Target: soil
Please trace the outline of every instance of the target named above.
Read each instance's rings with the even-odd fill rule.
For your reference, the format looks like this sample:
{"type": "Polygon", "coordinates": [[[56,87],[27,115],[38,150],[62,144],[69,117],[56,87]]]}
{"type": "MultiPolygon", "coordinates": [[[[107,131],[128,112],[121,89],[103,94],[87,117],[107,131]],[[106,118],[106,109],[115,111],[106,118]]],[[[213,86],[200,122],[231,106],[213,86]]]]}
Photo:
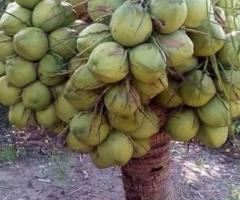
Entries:
{"type": "MultiPolygon", "coordinates": [[[[121,178],[121,174],[119,168],[113,168],[105,170],[100,170],[94,167],[87,155],[79,155],[68,153],[61,153],[43,156],[34,154],[25,156],[20,159],[16,159],[9,162],[5,162],[0,165],[0,200],[124,200],[124,193],[121,178]]],[[[202,147],[198,145],[192,145],[189,147],[180,143],[172,142],[172,179],[176,195],[175,199],[182,200],[240,200],[240,156],[239,151],[231,151],[226,147],[222,149],[214,150],[202,147]]],[[[5,123],[1,123],[0,130],[0,145],[9,141],[9,128],[5,123]]],[[[1,114],[1,122],[4,120],[1,114]]]]}

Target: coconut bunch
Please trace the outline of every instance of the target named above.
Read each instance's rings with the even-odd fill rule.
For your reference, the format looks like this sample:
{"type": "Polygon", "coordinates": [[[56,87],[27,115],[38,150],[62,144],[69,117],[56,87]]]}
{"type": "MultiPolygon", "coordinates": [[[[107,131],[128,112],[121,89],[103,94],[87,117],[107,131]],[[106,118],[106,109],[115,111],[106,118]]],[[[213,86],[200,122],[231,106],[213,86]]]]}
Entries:
{"type": "MultiPolygon", "coordinates": [[[[68,78],[68,62],[76,53],[76,47],[77,31],[70,28],[77,18],[77,14],[70,3],[53,0],[18,0],[8,4],[0,20],[0,103],[10,107],[9,112],[9,120],[11,124],[18,128],[24,128],[31,125],[49,128],[57,128],[65,122],[61,120],[62,105],[61,104],[61,93],[68,78]]],[[[71,112],[76,112],[71,106],[71,112]]]]}
{"type": "MultiPolygon", "coordinates": [[[[28,122],[19,124],[24,127],[34,122],[42,127],[51,128],[60,133],[63,129],[68,132],[66,140],[69,148],[82,153],[89,153],[94,164],[100,168],[125,165],[130,159],[143,156],[150,150],[150,140],[152,136],[158,133],[160,129],[165,129],[174,140],[187,142],[196,137],[205,145],[215,148],[224,144],[227,138],[232,119],[240,115],[239,84],[240,77],[238,47],[240,37],[238,32],[233,32],[228,25],[229,20],[223,21],[222,16],[232,15],[235,20],[236,5],[227,6],[220,1],[202,0],[181,0],[177,1],[161,0],[140,1],[118,0],[99,0],[79,1],[74,5],[85,5],[84,10],[91,19],[91,23],[87,24],[78,20],[72,23],[73,18],[65,15],[64,20],[72,18],[64,25],[80,28],[73,31],[65,27],[60,29],[70,30],[63,33],[56,26],[63,26],[59,19],[49,27],[46,22],[47,13],[55,16],[53,12],[48,12],[50,5],[39,13],[44,19],[37,17],[34,24],[34,12],[38,6],[48,1],[41,0],[35,7],[30,21],[35,27],[39,27],[47,36],[48,48],[39,59],[32,59],[32,54],[26,54],[25,48],[17,48],[16,41],[23,45],[24,39],[30,39],[30,44],[26,47],[33,47],[30,52],[40,51],[45,42],[35,42],[29,34],[25,37],[18,33],[10,34],[3,28],[4,15],[0,22],[0,26],[6,36],[13,40],[13,53],[19,56],[10,56],[4,63],[6,73],[1,84],[6,92],[0,98],[1,103],[12,106],[10,110],[10,122],[16,126],[19,118],[28,122]],[[10,78],[9,71],[19,58],[32,62],[37,70],[36,78],[26,85],[15,86],[15,78],[10,78]],[[169,116],[165,127],[160,127],[159,119],[151,108],[156,106],[169,110],[169,116]],[[53,76],[47,76],[45,71],[52,71],[52,67],[63,61],[64,68],[58,68],[54,70],[53,76]],[[53,25],[57,30],[50,30],[53,25]],[[79,36],[73,36],[77,31],[79,36]],[[12,101],[6,104],[6,99],[12,101]],[[217,11],[221,10],[221,17],[217,11]]],[[[26,81],[29,77],[30,71],[26,70],[19,80],[26,81]]],[[[57,6],[63,3],[52,0],[57,6]]],[[[229,5],[229,1],[224,1],[229,5]]]]}

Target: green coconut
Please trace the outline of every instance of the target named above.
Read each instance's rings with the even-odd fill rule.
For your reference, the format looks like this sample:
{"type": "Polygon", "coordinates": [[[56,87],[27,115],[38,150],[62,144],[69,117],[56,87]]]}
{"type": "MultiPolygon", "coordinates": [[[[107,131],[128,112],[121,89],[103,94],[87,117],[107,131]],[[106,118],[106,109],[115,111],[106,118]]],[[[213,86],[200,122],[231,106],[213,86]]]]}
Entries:
{"type": "Polygon", "coordinates": [[[15,87],[11,84],[8,81],[6,76],[2,76],[1,78],[0,76],[0,103],[4,105],[9,106],[13,105],[21,100],[21,89],[15,87]]]}
{"type": "Polygon", "coordinates": [[[58,118],[64,122],[69,123],[73,117],[77,114],[77,110],[70,104],[69,103],[64,97],[62,93],[55,101],[54,104],[55,111],[58,118]]]}
{"type": "Polygon", "coordinates": [[[118,130],[125,132],[132,132],[138,129],[141,125],[144,119],[144,114],[139,110],[137,110],[133,115],[128,117],[124,116],[121,116],[111,112],[108,112],[108,118],[110,123],[112,127],[118,130]]]}
{"type": "Polygon", "coordinates": [[[191,57],[187,59],[184,61],[185,62],[179,65],[173,66],[172,67],[176,72],[180,74],[184,74],[192,70],[197,68],[199,64],[198,58],[196,57],[191,57]]]}
{"type": "Polygon", "coordinates": [[[202,22],[208,19],[208,16],[212,8],[212,5],[211,0],[185,0],[187,5],[187,17],[184,23],[184,26],[192,28],[196,28],[202,24],[202,22]]]}
{"type": "Polygon", "coordinates": [[[64,96],[65,98],[69,103],[71,105],[75,108],[80,111],[84,110],[88,110],[94,107],[95,104],[98,98],[98,96],[96,92],[95,91],[85,90],[81,90],[77,88],[72,84],[71,79],[67,82],[67,83],[64,90],[64,96]]]}
{"type": "Polygon", "coordinates": [[[222,64],[225,65],[233,66],[239,69],[240,69],[240,55],[238,51],[238,50],[240,46],[240,33],[238,32],[233,32],[226,35],[226,40],[223,46],[219,52],[218,51],[217,57],[222,64]]]}
{"type": "Polygon", "coordinates": [[[43,57],[46,53],[48,50],[48,40],[47,36],[41,29],[33,27],[31,27],[23,29],[17,33],[14,37],[14,48],[17,54],[28,60],[32,61],[36,61],[43,57]]]}
{"type": "Polygon", "coordinates": [[[141,102],[140,97],[136,90],[132,87],[128,85],[125,85],[121,84],[123,85],[118,85],[114,86],[109,90],[107,92],[104,97],[104,102],[106,107],[108,111],[114,113],[118,115],[129,117],[133,115],[141,105],[141,102]]]}
{"type": "Polygon", "coordinates": [[[114,161],[113,160],[102,153],[101,152],[99,153],[97,149],[96,150],[89,153],[90,155],[91,160],[94,165],[98,168],[100,169],[104,169],[115,166],[116,165],[114,161]]]}
{"type": "Polygon", "coordinates": [[[64,9],[65,18],[63,26],[66,27],[64,26],[69,26],[69,24],[73,23],[76,19],[77,21],[78,15],[78,14],[71,3],[66,2],[62,1],[61,4],[61,5],[64,9]]]}
{"type": "Polygon", "coordinates": [[[135,131],[131,131],[127,133],[134,139],[137,140],[147,139],[158,133],[160,129],[160,122],[158,117],[153,111],[145,109],[143,115],[144,115],[143,120],[139,127],[135,131]]]}
{"type": "Polygon", "coordinates": [[[231,123],[230,107],[229,103],[223,99],[222,99],[218,97],[214,97],[205,105],[197,109],[197,111],[198,115],[201,120],[201,121],[210,126],[215,127],[220,127],[227,126],[231,123]]]}
{"type": "Polygon", "coordinates": [[[183,64],[186,60],[192,57],[193,53],[193,44],[191,40],[188,36],[185,31],[179,30],[175,32],[167,35],[162,35],[158,34],[158,39],[161,46],[165,52],[167,56],[168,66],[175,66],[183,64]]]}
{"type": "Polygon", "coordinates": [[[128,1],[126,1],[126,2],[116,9],[112,16],[110,24],[110,28],[113,38],[119,43],[124,46],[129,47],[135,46],[147,40],[150,36],[152,32],[153,27],[150,15],[141,5],[134,2],[128,1]]]}
{"type": "Polygon", "coordinates": [[[7,58],[8,57],[14,54],[15,53],[13,43],[12,38],[8,36],[2,31],[0,31],[0,50],[1,48],[0,55],[0,61],[5,61],[7,58]]]}
{"type": "Polygon", "coordinates": [[[52,95],[50,91],[47,86],[46,86],[39,81],[35,81],[37,82],[32,83],[25,88],[23,89],[22,98],[24,104],[27,108],[31,108],[32,110],[36,110],[36,111],[40,110],[44,110],[50,105],[52,97],[52,95]]]}
{"type": "Polygon", "coordinates": [[[41,82],[48,86],[55,86],[60,84],[65,80],[66,76],[67,68],[66,64],[64,64],[63,60],[60,56],[52,54],[46,54],[39,62],[38,71],[38,75],[41,82]]]}
{"type": "Polygon", "coordinates": [[[180,96],[177,91],[179,86],[178,86],[179,84],[177,82],[173,81],[169,81],[169,85],[167,89],[156,96],[155,101],[158,105],[164,108],[168,108],[170,109],[175,108],[183,104],[183,102],[180,96]]]}
{"type": "Polygon", "coordinates": [[[32,22],[34,27],[38,27],[45,31],[49,33],[52,32],[63,25],[64,25],[65,21],[65,10],[61,2],[54,0],[41,0],[34,9],[33,11],[32,18],[32,22]]]}
{"type": "Polygon", "coordinates": [[[111,36],[110,29],[107,25],[99,23],[95,23],[88,26],[83,30],[80,32],[77,41],[77,49],[80,54],[84,56],[89,56],[93,49],[99,44],[104,42],[108,42],[113,40],[111,36]]]}
{"type": "Polygon", "coordinates": [[[52,87],[50,87],[51,92],[53,95],[54,99],[57,99],[61,94],[63,90],[64,92],[65,84],[64,82],[63,84],[52,87]]]}
{"type": "Polygon", "coordinates": [[[10,123],[18,128],[26,128],[29,124],[29,122],[32,116],[32,111],[30,109],[26,108],[22,102],[16,104],[11,107],[10,106],[8,117],[10,123]]]}
{"type": "Polygon", "coordinates": [[[15,3],[9,3],[7,7],[0,20],[0,29],[7,35],[13,36],[19,31],[27,27],[31,26],[31,20],[32,12],[29,10],[19,6],[19,5],[14,2],[15,3]]]}
{"type": "Polygon", "coordinates": [[[198,107],[202,106],[206,104],[214,97],[216,93],[216,89],[213,81],[211,77],[205,73],[199,70],[195,70],[188,75],[186,76],[179,89],[179,94],[185,104],[192,107],[198,107]]]}
{"type": "Polygon", "coordinates": [[[104,141],[106,139],[110,132],[110,127],[105,116],[97,113],[94,113],[83,111],[74,116],[70,123],[70,130],[79,141],[89,146],[94,146],[98,145],[104,141]]]}
{"type": "Polygon", "coordinates": [[[4,75],[5,75],[5,63],[0,61],[0,77],[4,75]]]}
{"type": "Polygon", "coordinates": [[[92,73],[88,68],[86,64],[85,66],[79,67],[73,74],[71,78],[72,84],[77,88],[81,90],[92,90],[100,88],[104,86],[105,84],[99,81],[92,73]]]}
{"type": "Polygon", "coordinates": [[[168,88],[168,78],[166,72],[164,72],[162,78],[157,81],[153,83],[146,83],[139,81],[135,80],[134,83],[134,85],[139,93],[140,94],[142,103],[148,103],[149,101],[168,88]]]}
{"type": "Polygon", "coordinates": [[[106,162],[107,160],[110,165],[111,166],[123,166],[127,164],[131,158],[133,154],[133,144],[125,134],[119,131],[114,130],[104,142],[98,146],[97,151],[98,156],[101,161],[102,158],[106,162]]]}
{"type": "Polygon", "coordinates": [[[117,0],[119,1],[113,0],[89,0],[88,3],[88,13],[91,18],[94,22],[103,22],[107,24],[111,23],[110,22],[112,12],[117,8],[122,5],[125,1],[126,0],[117,0]]]}
{"type": "Polygon", "coordinates": [[[177,31],[184,23],[188,14],[186,1],[178,0],[173,1],[165,0],[160,0],[162,1],[156,0],[151,0],[150,3],[150,12],[153,17],[159,24],[160,27],[159,32],[167,34],[177,31]]]}
{"type": "Polygon", "coordinates": [[[93,149],[93,147],[90,147],[81,142],[75,137],[73,133],[70,132],[67,137],[66,140],[68,148],[74,151],[77,151],[83,153],[88,153],[92,151],[93,149]]]}
{"type": "Polygon", "coordinates": [[[200,142],[207,146],[211,148],[218,148],[222,146],[227,141],[228,135],[228,127],[211,127],[204,125],[203,127],[202,125],[198,132],[198,135],[197,135],[200,140],[200,142]]]}
{"type": "Polygon", "coordinates": [[[132,141],[133,147],[133,153],[132,157],[134,158],[138,158],[143,156],[147,154],[150,150],[151,148],[150,143],[150,139],[146,139],[142,140],[134,140],[132,141]]]}
{"type": "Polygon", "coordinates": [[[16,0],[16,3],[20,5],[22,7],[29,9],[33,9],[41,0],[16,0]]]}
{"type": "Polygon", "coordinates": [[[223,95],[224,96],[228,99],[229,98],[236,101],[239,100],[240,96],[240,90],[239,86],[240,82],[240,71],[238,70],[225,70],[223,74],[222,72],[222,79],[217,82],[218,89],[223,95]]]}
{"type": "Polygon", "coordinates": [[[218,0],[217,5],[222,8],[224,9],[225,13],[229,14],[230,13],[234,13],[232,12],[236,11],[236,6],[238,2],[238,0],[218,0]]]}
{"type": "Polygon", "coordinates": [[[99,44],[92,52],[90,56],[87,64],[89,69],[94,75],[98,80],[104,83],[112,83],[117,82],[125,78],[129,72],[129,68],[127,56],[127,53],[123,47],[117,43],[113,42],[107,42],[105,43],[99,44]]]}
{"type": "Polygon", "coordinates": [[[80,67],[85,66],[84,63],[85,65],[88,59],[86,58],[84,58],[76,56],[74,57],[69,61],[68,66],[68,71],[71,76],[75,71],[77,69],[80,67]]]}
{"type": "Polygon", "coordinates": [[[41,126],[45,128],[50,128],[54,126],[58,121],[55,110],[54,105],[50,105],[47,109],[39,111],[36,111],[36,117],[37,123],[41,126]]]}
{"type": "Polygon", "coordinates": [[[173,140],[179,141],[182,142],[187,142],[194,138],[197,134],[199,127],[199,121],[197,116],[192,109],[185,109],[175,112],[168,120],[166,126],[166,130],[167,132],[173,140]]]}
{"type": "Polygon", "coordinates": [[[75,48],[76,50],[76,42],[77,38],[76,37],[77,33],[75,30],[65,27],[63,27],[56,30],[49,35],[49,43],[50,51],[57,54],[61,56],[65,59],[67,60],[73,57],[76,53],[75,48]]]}
{"type": "Polygon", "coordinates": [[[219,24],[215,21],[210,21],[206,20],[198,28],[197,27],[195,32],[188,33],[194,45],[194,55],[197,56],[203,56],[205,57],[210,56],[216,53],[223,47],[225,38],[225,34],[223,29],[220,24],[219,24]]]}
{"type": "Polygon", "coordinates": [[[6,62],[6,75],[8,79],[9,82],[16,87],[22,88],[33,82],[37,79],[37,75],[36,68],[35,64],[22,58],[23,57],[16,56],[18,57],[13,57],[9,58],[6,62]]]}
{"type": "Polygon", "coordinates": [[[230,108],[231,118],[235,118],[239,116],[240,116],[240,101],[239,100],[237,101],[232,100],[231,102],[230,100],[230,108]]]}
{"type": "Polygon", "coordinates": [[[154,44],[150,43],[145,43],[135,47],[129,51],[130,68],[133,75],[135,79],[136,79],[143,82],[150,83],[156,82],[157,80],[161,79],[164,74],[165,76],[166,64],[166,57],[163,51],[157,48],[154,44]]]}

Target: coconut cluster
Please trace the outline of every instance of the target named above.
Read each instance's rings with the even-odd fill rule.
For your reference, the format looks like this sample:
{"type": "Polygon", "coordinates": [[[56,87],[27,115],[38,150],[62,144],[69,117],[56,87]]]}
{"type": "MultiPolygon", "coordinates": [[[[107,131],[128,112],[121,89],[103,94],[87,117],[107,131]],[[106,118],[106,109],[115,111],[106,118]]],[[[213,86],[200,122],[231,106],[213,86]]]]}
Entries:
{"type": "Polygon", "coordinates": [[[212,1],[208,0],[149,0],[136,1],[122,0],[72,0],[80,15],[85,15],[85,19],[91,18],[90,24],[78,20],[72,23],[76,16],[70,4],[53,0],[19,0],[14,3],[9,4],[0,21],[0,27],[2,31],[0,37],[0,48],[5,50],[0,52],[1,67],[3,76],[0,80],[0,102],[5,105],[10,106],[9,119],[11,123],[17,127],[25,127],[34,124],[60,132],[67,130],[67,144],[70,149],[84,153],[89,153],[94,164],[100,168],[126,165],[131,158],[144,156],[150,149],[150,138],[159,132],[160,128],[164,128],[174,140],[187,142],[196,137],[204,144],[210,147],[219,147],[224,144],[227,138],[232,119],[240,115],[239,85],[240,77],[239,36],[237,22],[237,1],[227,0],[212,1]],[[169,116],[165,127],[160,127],[159,118],[151,107],[156,106],[169,110],[169,116]],[[234,20],[229,23],[231,16],[234,20]]]}

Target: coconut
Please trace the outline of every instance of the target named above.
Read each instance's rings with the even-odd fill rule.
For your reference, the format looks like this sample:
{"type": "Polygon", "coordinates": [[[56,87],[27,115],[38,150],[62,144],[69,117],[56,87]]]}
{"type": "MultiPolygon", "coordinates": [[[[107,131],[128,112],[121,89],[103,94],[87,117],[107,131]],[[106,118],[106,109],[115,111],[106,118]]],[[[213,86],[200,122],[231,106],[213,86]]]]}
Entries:
{"type": "Polygon", "coordinates": [[[4,105],[9,106],[13,105],[18,102],[20,101],[21,97],[21,89],[15,87],[9,83],[6,76],[2,76],[1,78],[0,76],[0,103],[4,105]]]}
{"type": "Polygon", "coordinates": [[[132,132],[138,129],[141,125],[144,119],[144,114],[139,110],[137,110],[133,115],[128,117],[124,116],[121,116],[111,112],[108,112],[108,118],[110,123],[112,127],[118,130],[125,132],[132,132]]]}
{"type": "Polygon", "coordinates": [[[53,95],[54,99],[57,99],[61,94],[63,90],[64,92],[65,84],[64,82],[63,84],[55,86],[50,88],[51,92],[53,95]]]}
{"type": "Polygon", "coordinates": [[[14,54],[15,53],[13,43],[12,38],[8,36],[2,31],[0,31],[0,50],[1,48],[0,55],[0,61],[5,61],[7,58],[8,57],[14,54]]]}
{"type": "Polygon", "coordinates": [[[187,142],[194,138],[197,134],[199,127],[199,123],[198,119],[196,115],[192,109],[185,109],[175,112],[168,120],[166,126],[166,130],[169,135],[170,135],[172,139],[177,140],[175,141],[187,142]]]}
{"type": "Polygon", "coordinates": [[[141,5],[134,2],[128,1],[126,1],[126,2],[116,9],[112,16],[110,24],[110,28],[113,38],[119,43],[124,46],[129,47],[135,46],[147,40],[150,36],[153,28],[151,19],[150,14],[146,11],[144,9],[141,5]]]}
{"type": "Polygon", "coordinates": [[[223,65],[227,65],[237,67],[239,70],[240,68],[240,55],[238,51],[238,50],[240,46],[239,37],[240,39],[240,33],[238,32],[233,32],[226,35],[226,40],[223,46],[219,52],[218,52],[217,56],[219,60],[223,65]]]}
{"type": "Polygon", "coordinates": [[[186,76],[179,89],[179,94],[185,104],[192,107],[198,107],[202,106],[206,104],[214,97],[216,93],[216,89],[213,81],[212,78],[205,73],[199,70],[196,70],[192,72],[187,76],[186,76]]]}
{"type": "Polygon", "coordinates": [[[63,27],[56,30],[49,35],[49,41],[50,51],[57,54],[61,56],[65,59],[67,60],[73,57],[76,53],[75,49],[76,47],[76,34],[77,34],[75,30],[65,27],[63,27]]]}
{"type": "Polygon", "coordinates": [[[173,66],[172,67],[177,73],[184,74],[192,70],[197,68],[199,64],[197,57],[191,57],[187,59],[184,61],[185,62],[179,65],[173,66]]]}
{"type": "Polygon", "coordinates": [[[103,143],[98,146],[97,151],[97,152],[99,159],[103,159],[103,162],[105,159],[105,164],[107,160],[111,167],[116,165],[119,166],[123,166],[127,164],[131,158],[133,154],[133,146],[131,142],[127,136],[123,133],[115,130],[113,131],[112,131],[108,138],[103,143]]]}
{"type": "Polygon", "coordinates": [[[46,54],[40,61],[39,63],[38,72],[39,77],[41,82],[48,86],[54,86],[58,85],[62,83],[66,77],[67,66],[64,64],[63,60],[60,56],[52,54],[46,54]]]}
{"type": "Polygon", "coordinates": [[[217,82],[218,88],[219,91],[223,93],[223,97],[224,95],[227,99],[229,98],[232,100],[238,101],[240,98],[240,90],[239,86],[240,82],[240,71],[238,70],[225,70],[223,74],[222,72],[222,80],[217,82]]]}
{"type": "Polygon", "coordinates": [[[166,53],[168,61],[168,66],[175,66],[183,64],[186,60],[192,57],[193,53],[193,44],[191,40],[188,36],[185,31],[179,30],[175,32],[167,35],[162,35],[158,34],[158,39],[161,46],[166,53]]]}
{"type": "Polygon", "coordinates": [[[107,137],[110,132],[110,127],[107,121],[105,116],[100,114],[101,113],[94,113],[83,111],[74,116],[70,123],[70,130],[79,141],[89,146],[94,146],[98,145],[104,141],[107,137]]]}
{"type": "Polygon", "coordinates": [[[6,74],[9,82],[16,87],[22,88],[33,82],[37,79],[37,75],[36,68],[35,64],[20,57],[11,57],[13,58],[9,58],[6,62],[6,74]]]}
{"type": "Polygon", "coordinates": [[[201,142],[202,143],[207,146],[211,148],[218,148],[222,146],[227,140],[228,136],[228,127],[211,127],[204,125],[203,127],[202,125],[198,132],[198,135],[197,135],[201,142]]]}
{"type": "Polygon", "coordinates": [[[43,57],[46,53],[48,50],[48,39],[46,35],[42,30],[38,28],[30,27],[31,28],[27,28],[23,29],[17,33],[14,37],[14,48],[18,55],[22,56],[24,58],[31,61],[36,61],[43,57]]]}
{"type": "Polygon", "coordinates": [[[92,90],[100,88],[104,86],[105,84],[97,80],[95,76],[92,73],[87,67],[87,65],[83,65],[85,66],[79,67],[74,73],[71,78],[72,84],[77,88],[81,90],[92,90]]]}
{"type": "Polygon", "coordinates": [[[93,49],[99,44],[105,42],[111,41],[114,39],[112,39],[110,31],[109,26],[99,23],[95,23],[88,26],[83,30],[80,32],[77,41],[77,49],[80,54],[84,56],[89,56],[93,49]]]}
{"type": "Polygon", "coordinates": [[[99,154],[98,150],[96,150],[91,152],[90,153],[90,157],[92,162],[97,168],[102,169],[108,168],[116,165],[114,161],[110,158],[107,157],[107,156],[100,152],[99,154]]]}
{"type": "Polygon", "coordinates": [[[78,14],[77,13],[74,9],[73,5],[70,3],[62,1],[61,4],[61,5],[64,9],[65,18],[63,26],[65,26],[63,27],[67,26],[72,23],[78,18],[78,14]]]}
{"type": "Polygon", "coordinates": [[[31,26],[31,20],[32,12],[29,10],[19,6],[19,5],[14,2],[15,3],[9,3],[6,9],[1,18],[0,23],[0,29],[4,31],[4,33],[8,35],[13,36],[19,31],[29,26],[31,26]]]}
{"type": "Polygon", "coordinates": [[[230,100],[230,108],[231,118],[235,118],[239,116],[240,116],[240,101],[239,100],[237,101],[232,100],[231,102],[230,100]]]}
{"type": "Polygon", "coordinates": [[[129,72],[129,68],[128,64],[127,53],[124,48],[117,43],[113,42],[108,42],[100,44],[92,51],[87,64],[89,69],[99,81],[106,83],[112,83],[117,82],[125,78],[129,72]]]}
{"type": "Polygon", "coordinates": [[[67,82],[65,89],[64,90],[64,96],[67,101],[75,108],[80,111],[84,110],[88,110],[94,107],[95,104],[98,98],[98,96],[96,92],[95,91],[85,90],[81,90],[77,88],[72,84],[71,79],[67,82]]]}
{"type": "Polygon", "coordinates": [[[91,18],[94,22],[102,22],[108,24],[110,23],[111,15],[114,10],[120,6],[126,1],[124,0],[117,0],[119,1],[113,0],[89,0],[88,3],[88,13],[91,18]]]}
{"type": "Polygon", "coordinates": [[[158,105],[164,108],[168,108],[170,109],[175,108],[183,104],[183,102],[177,90],[178,90],[178,83],[174,81],[169,81],[169,85],[167,89],[159,94],[160,95],[156,96],[155,101],[158,105]]]}
{"type": "Polygon", "coordinates": [[[29,9],[33,9],[41,0],[15,0],[17,4],[18,4],[22,7],[29,9]]]}
{"type": "Polygon", "coordinates": [[[0,61],[0,77],[4,75],[5,73],[5,64],[4,63],[0,61]]]}
{"type": "Polygon", "coordinates": [[[201,121],[210,126],[215,127],[220,127],[227,126],[231,123],[230,107],[229,103],[223,99],[222,99],[218,97],[214,97],[205,105],[197,109],[197,111],[198,115],[201,120],[201,121]]]}
{"type": "Polygon", "coordinates": [[[106,107],[108,111],[122,116],[129,117],[133,115],[141,105],[141,102],[139,94],[137,93],[135,89],[128,85],[115,85],[117,86],[113,86],[110,90],[108,90],[104,97],[104,102],[106,107]]]}
{"type": "Polygon", "coordinates": [[[69,103],[64,97],[62,93],[55,101],[54,104],[55,111],[58,118],[67,123],[69,123],[73,117],[77,114],[77,110],[70,104],[69,103]]]}
{"type": "Polygon", "coordinates": [[[184,26],[192,28],[196,28],[201,25],[203,21],[207,20],[208,18],[209,13],[211,13],[212,5],[211,0],[186,0],[187,8],[187,17],[184,23],[184,26]]]}
{"type": "Polygon", "coordinates": [[[233,13],[235,10],[235,8],[237,4],[238,0],[218,0],[217,4],[218,6],[223,8],[225,12],[225,13],[230,14],[228,13],[233,13]]]}
{"type": "Polygon", "coordinates": [[[178,1],[160,0],[162,1],[156,0],[151,0],[150,3],[150,12],[154,19],[160,24],[160,28],[159,32],[164,33],[171,33],[176,31],[182,26],[186,19],[187,15],[188,14],[186,1],[178,1]]]}
{"type": "Polygon", "coordinates": [[[75,137],[73,133],[70,132],[67,137],[66,140],[68,148],[74,151],[77,151],[83,153],[88,153],[92,151],[93,149],[93,147],[90,147],[81,142],[75,137]]]}
{"type": "Polygon", "coordinates": [[[157,48],[154,44],[150,43],[144,43],[130,50],[129,55],[130,65],[131,67],[131,71],[135,79],[136,79],[143,82],[150,83],[156,82],[157,80],[161,79],[164,74],[165,76],[166,64],[166,57],[163,51],[162,50],[157,48]]]}
{"type": "Polygon", "coordinates": [[[225,34],[223,28],[215,21],[210,21],[206,20],[197,28],[195,32],[188,33],[194,45],[194,55],[199,56],[203,56],[205,57],[210,56],[216,53],[223,47],[225,38],[225,34]]]}
{"type": "Polygon", "coordinates": [[[10,123],[18,128],[26,128],[29,124],[29,122],[32,116],[32,111],[30,109],[26,108],[22,102],[20,102],[11,107],[10,108],[9,112],[8,117],[10,123]]]}
{"type": "Polygon", "coordinates": [[[131,157],[135,158],[138,158],[143,156],[149,152],[151,148],[150,143],[150,139],[145,139],[143,140],[137,140],[132,141],[133,147],[133,156],[131,157]]]}
{"type": "Polygon", "coordinates": [[[168,80],[166,72],[165,71],[162,77],[162,78],[157,81],[153,83],[146,83],[139,81],[135,80],[134,83],[135,86],[141,97],[142,103],[147,103],[156,96],[168,88],[168,80]]]}
{"type": "Polygon", "coordinates": [[[159,118],[158,117],[153,111],[149,110],[144,110],[143,116],[144,114],[143,120],[139,127],[135,131],[131,131],[127,133],[134,139],[139,140],[140,140],[149,138],[159,132],[160,128],[159,118]]]}
{"type": "Polygon", "coordinates": [[[37,123],[41,126],[45,128],[50,128],[54,126],[58,121],[55,111],[54,107],[55,106],[51,105],[46,109],[41,111],[37,111],[36,113],[36,117],[37,123]]]}
{"type": "Polygon", "coordinates": [[[68,66],[68,71],[70,74],[71,76],[75,71],[75,70],[82,66],[86,66],[83,64],[86,64],[87,60],[88,59],[84,58],[81,57],[76,56],[74,57],[69,61],[68,66]]]}
{"type": "Polygon", "coordinates": [[[32,83],[25,88],[23,90],[22,98],[24,105],[28,108],[30,108],[37,111],[40,110],[44,110],[50,105],[52,97],[51,93],[47,86],[46,86],[39,81],[35,81],[37,82],[32,83]]]}
{"type": "Polygon", "coordinates": [[[34,27],[38,27],[49,33],[52,32],[63,25],[64,25],[65,21],[65,10],[63,6],[62,7],[62,3],[55,0],[41,0],[34,9],[33,11],[32,18],[32,22],[34,27]]]}

